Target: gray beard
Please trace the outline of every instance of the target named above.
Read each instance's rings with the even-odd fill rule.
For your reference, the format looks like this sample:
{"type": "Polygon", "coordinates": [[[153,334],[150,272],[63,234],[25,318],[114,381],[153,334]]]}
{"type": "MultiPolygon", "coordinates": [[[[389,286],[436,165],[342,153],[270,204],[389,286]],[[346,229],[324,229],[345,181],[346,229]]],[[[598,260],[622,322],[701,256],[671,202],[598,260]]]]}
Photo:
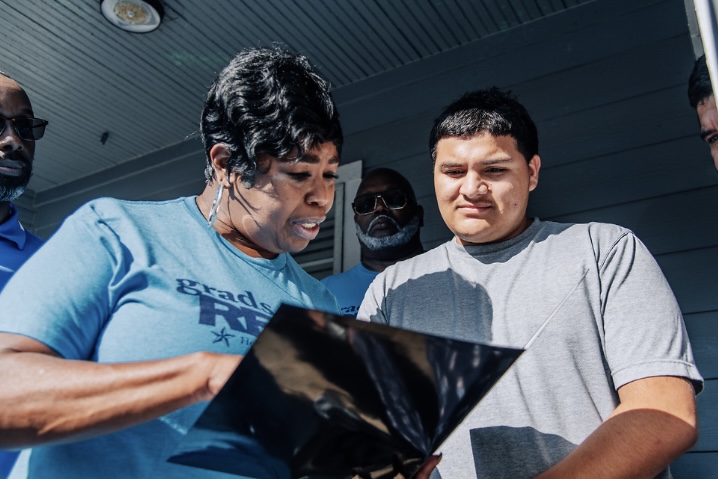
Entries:
{"type": "Polygon", "coordinates": [[[370,250],[375,251],[393,247],[401,246],[409,243],[419,230],[420,220],[418,213],[403,228],[392,218],[385,215],[380,215],[373,220],[366,230],[370,230],[373,223],[381,218],[389,220],[397,228],[398,232],[389,236],[378,238],[372,237],[365,233],[360,229],[359,225],[355,223],[356,233],[360,242],[370,250]]]}
{"type": "Polygon", "coordinates": [[[0,202],[4,202],[13,201],[24,193],[26,185],[16,185],[12,186],[0,184],[0,202]]]}
{"type": "Polygon", "coordinates": [[[5,155],[6,158],[20,160],[24,163],[25,167],[21,176],[12,176],[0,175],[0,202],[6,202],[14,200],[23,194],[30,180],[32,173],[32,161],[28,162],[11,153],[12,154],[5,155]]]}

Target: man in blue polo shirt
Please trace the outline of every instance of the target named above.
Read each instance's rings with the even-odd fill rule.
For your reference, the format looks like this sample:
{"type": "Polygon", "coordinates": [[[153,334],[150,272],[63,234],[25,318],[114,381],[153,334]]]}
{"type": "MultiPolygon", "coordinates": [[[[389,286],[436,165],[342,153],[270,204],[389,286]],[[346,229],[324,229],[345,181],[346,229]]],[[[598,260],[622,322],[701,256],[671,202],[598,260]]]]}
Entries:
{"type": "MultiPolygon", "coordinates": [[[[14,273],[43,243],[40,238],[24,229],[18,219],[18,211],[11,202],[23,193],[31,176],[36,141],[43,136],[47,121],[34,118],[31,102],[19,83],[0,71],[0,292],[14,273]]],[[[6,477],[16,459],[17,451],[0,451],[0,478],[6,477]]]]}

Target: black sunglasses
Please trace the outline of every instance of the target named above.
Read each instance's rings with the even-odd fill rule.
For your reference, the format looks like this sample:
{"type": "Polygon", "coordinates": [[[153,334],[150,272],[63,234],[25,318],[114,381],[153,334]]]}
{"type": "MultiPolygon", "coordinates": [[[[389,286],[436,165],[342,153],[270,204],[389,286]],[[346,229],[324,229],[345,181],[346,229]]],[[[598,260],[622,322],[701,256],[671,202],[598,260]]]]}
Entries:
{"type": "Polygon", "coordinates": [[[408,202],[408,196],[403,190],[390,190],[384,192],[357,196],[352,204],[353,210],[360,215],[366,215],[370,214],[376,210],[378,204],[378,200],[381,199],[384,204],[388,209],[395,210],[404,208],[408,202]]]}
{"type": "Polygon", "coordinates": [[[45,132],[45,129],[48,124],[48,121],[37,118],[5,118],[0,116],[0,120],[3,120],[0,129],[0,134],[4,133],[8,123],[12,124],[14,130],[21,139],[34,141],[42,138],[45,132]]]}

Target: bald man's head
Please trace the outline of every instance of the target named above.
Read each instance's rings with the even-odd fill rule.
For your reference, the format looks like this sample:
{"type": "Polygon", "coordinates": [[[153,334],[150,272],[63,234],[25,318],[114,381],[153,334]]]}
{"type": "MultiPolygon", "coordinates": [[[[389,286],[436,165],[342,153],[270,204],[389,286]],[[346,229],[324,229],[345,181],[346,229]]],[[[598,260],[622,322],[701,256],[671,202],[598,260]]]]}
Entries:
{"type": "Polygon", "coordinates": [[[2,130],[0,134],[0,202],[12,201],[23,193],[31,177],[35,148],[35,140],[28,137],[27,128],[19,128],[16,120],[30,119],[34,117],[32,107],[28,96],[19,83],[7,75],[3,73],[0,76],[0,119],[2,130]]]}

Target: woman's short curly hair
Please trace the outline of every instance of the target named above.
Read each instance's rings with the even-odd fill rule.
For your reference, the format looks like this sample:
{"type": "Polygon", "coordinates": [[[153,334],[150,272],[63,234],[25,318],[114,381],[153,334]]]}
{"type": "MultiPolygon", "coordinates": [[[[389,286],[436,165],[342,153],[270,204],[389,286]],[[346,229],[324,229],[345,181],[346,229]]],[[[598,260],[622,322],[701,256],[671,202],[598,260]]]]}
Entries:
{"type": "Polygon", "coordinates": [[[219,74],[209,89],[202,114],[200,129],[207,160],[205,171],[206,182],[211,183],[214,177],[214,170],[209,153],[214,144],[225,143],[231,153],[227,169],[240,175],[242,183],[249,187],[253,186],[257,168],[257,155],[263,153],[289,160],[298,160],[309,150],[324,142],[333,142],[340,153],[343,139],[339,116],[330,92],[330,85],[315,72],[306,57],[277,48],[258,48],[241,51],[219,74]]]}

